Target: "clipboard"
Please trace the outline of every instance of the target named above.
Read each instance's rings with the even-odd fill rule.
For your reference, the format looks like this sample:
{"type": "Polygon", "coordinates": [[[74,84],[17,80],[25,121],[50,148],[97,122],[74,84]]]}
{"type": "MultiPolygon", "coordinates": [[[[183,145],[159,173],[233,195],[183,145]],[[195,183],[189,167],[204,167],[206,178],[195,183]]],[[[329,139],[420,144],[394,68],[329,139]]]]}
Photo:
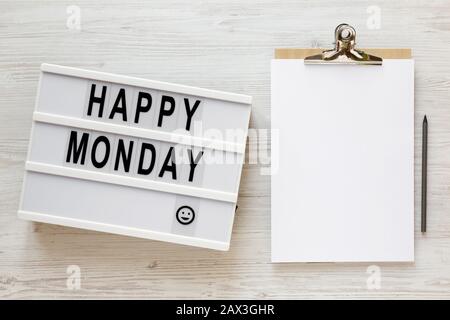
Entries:
{"type": "Polygon", "coordinates": [[[335,47],[328,50],[317,48],[276,48],[271,71],[271,107],[272,147],[271,262],[414,262],[414,62],[411,58],[411,49],[356,49],[356,30],[348,24],[341,24],[335,30],[335,47]]]}

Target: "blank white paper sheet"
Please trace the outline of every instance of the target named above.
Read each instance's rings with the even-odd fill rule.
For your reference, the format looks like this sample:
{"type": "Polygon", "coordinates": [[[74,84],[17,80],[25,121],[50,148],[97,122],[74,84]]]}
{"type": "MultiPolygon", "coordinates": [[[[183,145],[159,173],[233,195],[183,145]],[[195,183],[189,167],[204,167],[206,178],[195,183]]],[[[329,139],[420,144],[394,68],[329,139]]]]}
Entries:
{"type": "Polygon", "coordinates": [[[382,66],[304,65],[303,59],[274,59],[271,68],[271,100],[272,141],[271,214],[272,244],[272,262],[347,262],[414,261],[414,62],[410,59],[384,59],[382,66]]]}

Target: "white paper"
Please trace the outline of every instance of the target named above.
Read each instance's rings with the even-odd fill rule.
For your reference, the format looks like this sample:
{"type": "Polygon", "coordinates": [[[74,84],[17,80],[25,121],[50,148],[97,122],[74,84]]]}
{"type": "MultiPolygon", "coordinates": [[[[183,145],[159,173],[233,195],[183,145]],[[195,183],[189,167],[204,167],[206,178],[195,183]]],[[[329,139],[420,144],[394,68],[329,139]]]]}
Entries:
{"type": "Polygon", "coordinates": [[[410,261],[414,259],[414,60],[392,60],[383,60],[383,66],[342,66],[304,65],[304,60],[272,60],[272,129],[280,131],[272,133],[272,175],[271,179],[272,205],[272,262],[410,261]]]}

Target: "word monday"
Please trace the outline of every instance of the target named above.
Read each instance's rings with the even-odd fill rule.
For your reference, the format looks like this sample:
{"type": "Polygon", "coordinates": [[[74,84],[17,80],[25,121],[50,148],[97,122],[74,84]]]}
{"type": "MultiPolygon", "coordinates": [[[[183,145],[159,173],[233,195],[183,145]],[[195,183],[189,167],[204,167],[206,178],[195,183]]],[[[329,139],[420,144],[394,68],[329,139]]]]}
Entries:
{"type": "MultiPolygon", "coordinates": [[[[177,166],[181,162],[175,157],[180,151],[175,152],[175,146],[170,146],[163,156],[156,153],[163,148],[158,148],[151,141],[141,142],[136,139],[127,139],[105,134],[101,135],[71,130],[69,136],[65,158],[66,164],[72,164],[85,167],[90,162],[96,170],[108,167],[111,171],[131,173],[131,164],[136,162],[133,156],[137,158],[137,167],[133,170],[135,174],[145,177],[156,171],[156,175],[160,178],[168,176],[174,181],[179,180],[180,176],[177,166]],[[157,169],[157,159],[165,159],[157,169]]],[[[120,88],[114,96],[108,96],[111,107],[109,113],[105,112],[108,90],[108,85],[102,85],[100,95],[96,94],[96,84],[91,84],[85,117],[114,119],[118,118],[125,122],[132,121],[137,124],[141,115],[147,113],[154,107],[158,107],[157,120],[157,126],[161,127],[164,121],[175,114],[176,104],[176,99],[169,94],[162,94],[159,106],[153,106],[154,98],[151,93],[144,91],[137,91],[136,105],[132,106],[131,101],[127,101],[127,93],[125,88],[120,88]],[[128,108],[136,108],[133,119],[128,118],[128,108]]],[[[193,182],[197,166],[203,155],[203,151],[194,151],[190,146],[185,146],[183,151],[187,156],[182,159],[188,159],[189,169],[188,182],[193,182]]],[[[186,122],[184,128],[189,131],[191,126],[192,118],[202,101],[196,99],[192,101],[188,98],[183,98],[183,108],[186,113],[186,122]]]]}

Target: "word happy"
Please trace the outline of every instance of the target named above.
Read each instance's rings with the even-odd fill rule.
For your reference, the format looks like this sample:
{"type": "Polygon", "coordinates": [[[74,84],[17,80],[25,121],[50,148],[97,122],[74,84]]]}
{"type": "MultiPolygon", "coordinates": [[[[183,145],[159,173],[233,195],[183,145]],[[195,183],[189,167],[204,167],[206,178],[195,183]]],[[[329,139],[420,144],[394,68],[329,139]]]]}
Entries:
{"type": "MultiPolygon", "coordinates": [[[[71,129],[65,157],[66,164],[88,167],[95,170],[107,168],[113,172],[135,174],[142,177],[149,176],[163,178],[167,177],[172,180],[176,181],[180,180],[179,160],[175,156],[180,154],[180,150],[175,151],[175,147],[168,143],[129,138],[122,138],[117,136],[97,133],[80,132],[71,129]]],[[[169,93],[163,93],[157,100],[155,94],[147,90],[125,86],[98,85],[93,83],[89,87],[87,105],[85,109],[85,117],[91,117],[101,121],[108,121],[113,120],[120,121],[130,124],[139,124],[141,119],[145,116],[151,115],[155,117],[154,121],[156,129],[165,127],[165,123],[174,123],[174,119],[183,111],[185,121],[182,125],[185,130],[189,131],[194,114],[198,111],[201,100],[190,98],[177,99],[169,93]],[[154,112],[150,113],[151,109],[155,108],[154,112]]],[[[189,173],[187,177],[187,182],[193,182],[197,166],[203,155],[203,151],[195,151],[188,146],[180,147],[184,159],[188,159],[189,173]]]]}
{"type": "Polygon", "coordinates": [[[99,119],[116,120],[127,123],[138,124],[144,115],[149,114],[152,108],[156,108],[155,113],[156,128],[164,128],[165,122],[173,122],[181,111],[177,108],[184,109],[186,120],[182,127],[189,132],[193,117],[199,107],[201,100],[195,99],[183,98],[180,107],[180,102],[173,96],[169,94],[161,94],[158,105],[154,106],[155,102],[155,94],[150,92],[137,89],[125,88],[120,88],[116,93],[115,91],[110,95],[108,95],[110,89],[106,85],[102,85],[99,91],[96,84],[91,84],[89,92],[89,99],[86,113],[88,117],[94,117],[99,119]],[[132,101],[133,93],[136,98],[136,102],[132,106],[132,101]]]}

